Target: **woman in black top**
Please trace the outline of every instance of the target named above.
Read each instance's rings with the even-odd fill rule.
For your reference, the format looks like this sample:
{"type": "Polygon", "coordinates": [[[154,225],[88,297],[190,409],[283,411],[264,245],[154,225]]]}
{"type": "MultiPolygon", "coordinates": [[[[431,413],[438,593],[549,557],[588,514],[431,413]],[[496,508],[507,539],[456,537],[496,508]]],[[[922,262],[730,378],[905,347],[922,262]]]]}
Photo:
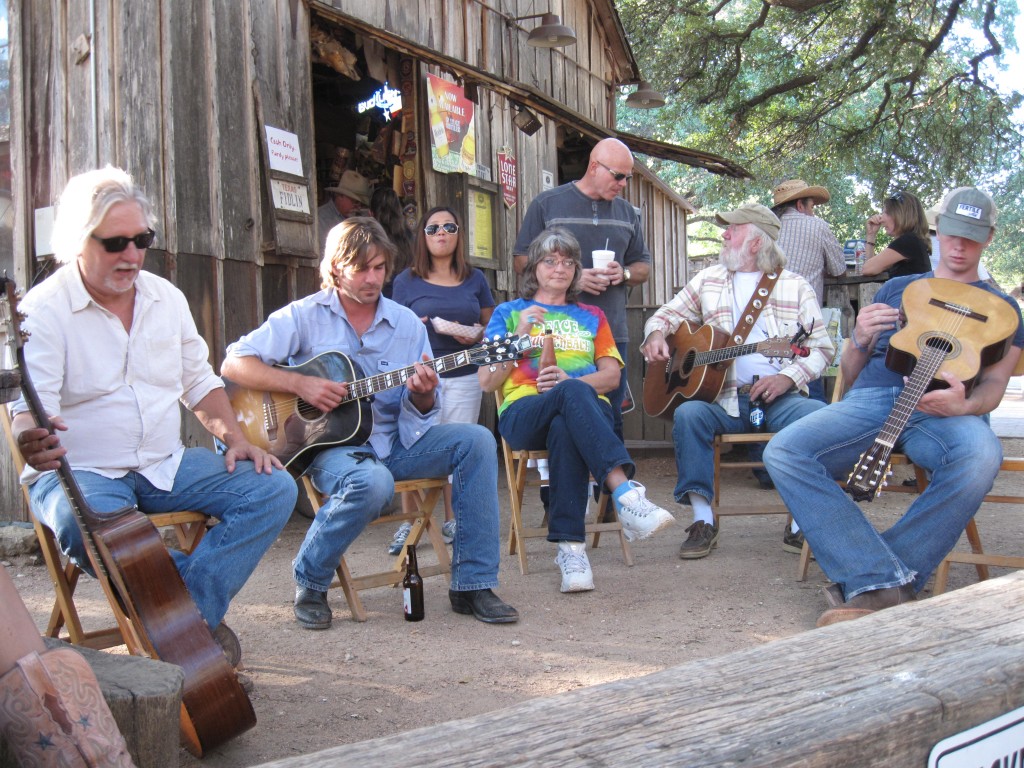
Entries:
{"type": "Polygon", "coordinates": [[[866,223],[866,260],[862,269],[863,275],[876,275],[887,271],[889,278],[927,272],[931,270],[930,256],[931,246],[925,212],[920,200],[909,192],[897,192],[885,201],[882,213],[871,216],[866,223]],[[887,234],[894,238],[880,253],[875,250],[877,233],[880,227],[884,227],[887,234]]]}

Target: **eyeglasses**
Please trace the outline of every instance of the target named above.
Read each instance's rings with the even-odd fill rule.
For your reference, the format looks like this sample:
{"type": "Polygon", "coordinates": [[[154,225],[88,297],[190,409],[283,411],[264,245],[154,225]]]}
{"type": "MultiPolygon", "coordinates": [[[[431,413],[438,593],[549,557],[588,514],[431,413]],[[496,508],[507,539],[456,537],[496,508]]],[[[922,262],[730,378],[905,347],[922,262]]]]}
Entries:
{"type": "Polygon", "coordinates": [[[619,182],[632,179],[632,174],[627,174],[615,171],[605,164],[600,161],[594,161],[596,162],[607,171],[608,171],[615,181],[619,182]]]}
{"type": "Polygon", "coordinates": [[[892,195],[889,200],[899,203],[903,202],[904,198],[904,191],[898,191],[892,195]]]}
{"type": "Polygon", "coordinates": [[[576,263],[573,259],[560,259],[552,257],[546,257],[540,260],[547,267],[553,269],[560,266],[568,270],[575,269],[576,263]]]}
{"type": "Polygon", "coordinates": [[[119,236],[104,238],[91,234],[91,238],[98,241],[107,253],[120,253],[126,250],[130,242],[134,244],[140,250],[144,250],[151,246],[155,239],[155,231],[151,229],[147,229],[146,231],[133,237],[119,236]]]}
{"type": "Polygon", "coordinates": [[[458,224],[452,222],[448,222],[443,224],[430,224],[424,227],[424,231],[427,236],[436,236],[441,229],[448,234],[456,234],[459,232],[459,228],[458,224]]]}

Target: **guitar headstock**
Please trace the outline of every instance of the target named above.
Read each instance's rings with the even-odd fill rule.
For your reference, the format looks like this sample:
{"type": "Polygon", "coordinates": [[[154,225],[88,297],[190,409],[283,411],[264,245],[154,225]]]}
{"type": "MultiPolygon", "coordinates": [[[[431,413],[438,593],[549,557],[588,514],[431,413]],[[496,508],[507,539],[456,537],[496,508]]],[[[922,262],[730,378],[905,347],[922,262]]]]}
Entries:
{"type": "Polygon", "coordinates": [[[784,337],[772,337],[756,344],[756,351],[768,358],[790,358],[794,356],[794,351],[789,339],[784,337]]]}
{"type": "Polygon", "coordinates": [[[532,348],[530,338],[511,334],[503,336],[496,336],[492,339],[486,340],[468,350],[470,363],[478,365],[492,365],[498,363],[517,361],[532,348]]]}
{"type": "Polygon", "coordinates": [[[892,473],[888,452],[881,451],[876,443],[871,449],[862,453],[856,465],[849,475],[844,490],[850,494],[854,501],[871,501],[884,487],[892,473]]]}
{"type": "MultiPolygon", "coordinates": [[[[0,275],[3,286],[2,293],[0,297],[0,313],[3,321],[6,341],[10,348],[12,360],[20,363],[19,353],[28,334],[21,327],[21,321],[25,318],[18,310],[17,306],[18,301],[16,283],[5,275],[0,275]]],[[[21,374],[16,371],[2,370],[0,374],[0,401],[5,403],[17,399],[22,382],[21,374]]]]}
{"type": "Polygon", "coordinates": [[[5,275],[0,275],[0,282],[3,286],[3,301],[0,301],[0,312],[2,316],[7,342],[11,349],[12,357],[16,355],[17,351],[23,346],[28,337],[28,333],[22,329],[22,322],[25,316],[18,310],[18,299],[16,283],[5,275]]]}

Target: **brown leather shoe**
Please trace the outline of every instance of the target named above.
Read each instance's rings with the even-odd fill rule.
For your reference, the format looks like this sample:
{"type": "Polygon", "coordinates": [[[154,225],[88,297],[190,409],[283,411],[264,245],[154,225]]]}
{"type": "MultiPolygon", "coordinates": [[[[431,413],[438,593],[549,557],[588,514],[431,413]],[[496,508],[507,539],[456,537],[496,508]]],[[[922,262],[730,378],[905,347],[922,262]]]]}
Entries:
{"type": "Polygon", "coordinates": [[[841,605],[830,608],[820,615],[816,624],[818,628],[841,622],[856,619],[883,609],[904,603],[910,602],[916,599],[912,585],[908,584],[897,587],[874,590],[862,593],[848,600],[841,605]]]}

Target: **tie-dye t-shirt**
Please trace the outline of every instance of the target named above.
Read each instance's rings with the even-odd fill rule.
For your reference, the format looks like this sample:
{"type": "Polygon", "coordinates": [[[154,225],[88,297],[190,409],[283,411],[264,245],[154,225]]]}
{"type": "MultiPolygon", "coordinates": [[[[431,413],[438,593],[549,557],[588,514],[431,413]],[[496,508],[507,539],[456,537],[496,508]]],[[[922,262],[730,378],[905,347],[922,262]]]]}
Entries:
{"type": "Polygon", "coordinates": [[[550,329],[553,333],[557,364],[569,376],[575,378],[597,372],[596,360],[605,357],[613,358],[623,365],[610,328],[604,314],[599,308],[583,304],[549,305],[526,299],[518,299],[498,305],[495,309],[486,331],[487,338],[514,332],[518,325],[520,314],[533,305],[546,309],[544,327],[536,326],[531,333],[531,340],[537,352],[523,357],[502,384],[503,403],[498,415],[514,401],[523,397],[539,394],[536,384],[540,354],[539,350],[545,330],[550,329]]]}

